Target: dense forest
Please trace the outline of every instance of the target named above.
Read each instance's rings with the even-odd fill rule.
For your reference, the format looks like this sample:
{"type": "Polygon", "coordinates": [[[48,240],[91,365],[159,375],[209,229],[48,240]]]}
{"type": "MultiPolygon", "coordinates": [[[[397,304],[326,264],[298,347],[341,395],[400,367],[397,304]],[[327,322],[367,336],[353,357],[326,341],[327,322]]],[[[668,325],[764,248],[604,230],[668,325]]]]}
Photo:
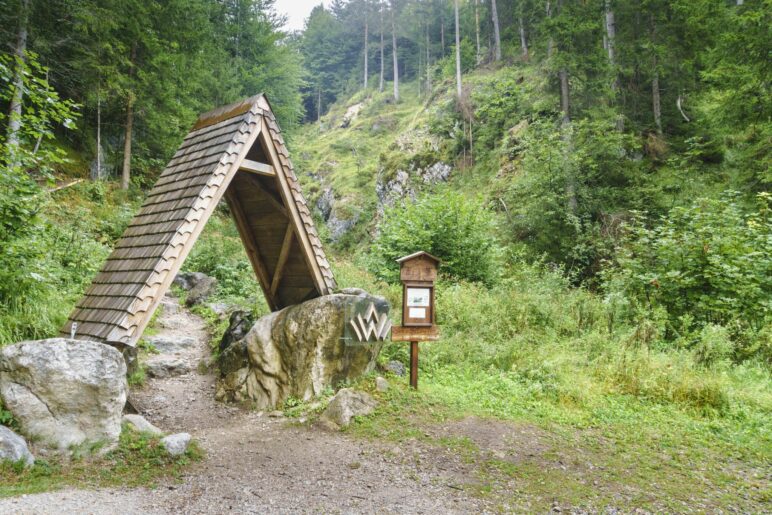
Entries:
{"type": "MultiPolygon", "coordinates": [[[[313,8],[302,32],[287,32],[272,0],[6,0],[0,8],[0,344],[54,335],[200,112],[265,91],[284,130],[300,179],[332,256],[340,285],[365,287],[399,302],[394,259],[422,248],[444,260],[437,310],[444,337],[422,357],[430,390],[454,406],[474,405],[498,416],[532,416],[579,424],[630,423],[640,407],[654,426],[670,418],[684,435],[703,430],[737,451],[769,457],[770,369],[772,362],[772,160],[772,0],[339,0],[313,8]]],[[[222,207],[185,266],[218,277],[220,298],[258,311],[266,310],[236,233],[222,207]]],[[[385,357],[406,360],[405,348],[394,344],[385,357]]]]}

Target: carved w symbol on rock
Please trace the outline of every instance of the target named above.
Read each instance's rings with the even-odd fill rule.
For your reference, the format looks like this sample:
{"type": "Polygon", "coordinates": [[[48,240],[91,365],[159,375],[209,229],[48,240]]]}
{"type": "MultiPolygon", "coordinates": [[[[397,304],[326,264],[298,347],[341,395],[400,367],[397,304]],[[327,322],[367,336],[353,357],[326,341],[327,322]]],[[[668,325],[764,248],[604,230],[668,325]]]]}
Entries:
{"type": "Polygon", "coordinates": [[[387,313],[382,313],[379,315],[373,303],[370,304],[365,313],[364,318],[360,313],[350,320],[349,324],[359,342],[376,341],[383,341],[389,333],[391,329],[391,323],[387,313]]]}

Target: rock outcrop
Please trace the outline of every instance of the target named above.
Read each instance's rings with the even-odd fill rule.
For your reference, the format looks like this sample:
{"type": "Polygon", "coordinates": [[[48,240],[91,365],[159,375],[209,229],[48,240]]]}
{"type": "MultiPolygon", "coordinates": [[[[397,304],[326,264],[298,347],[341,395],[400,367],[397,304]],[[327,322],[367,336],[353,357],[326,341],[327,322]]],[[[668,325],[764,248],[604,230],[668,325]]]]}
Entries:
{"type": "Polygon", "coordinates": [[[108,449],[117,444],[121,429],[121,414],[127,398],[126,365],[120,352],[110,346],[95,342],[55,338],[47,340],[23,342],[0,349],[0,396],[5,407],[13,414],[25,436],[43,445],[63,451],[82,445],[105,444],[102,449],[108,449]]]}
{"type": "Polygon", "coordinates": [[[389,307],[386,300],[363,292],[356,293],[325,296],[270,314],[258,320],[246,336],[222,351],[219,361],[221,376],[218,382],[216,394],[218,400],[235,402],[252,400],[258,409],[274,409],[290,396],[306,401],[322,393],[325,389],[355,378],[374,369],[383,341],[358,342],[344,339],[345,327],[353,313],[366,313],[371,305],[383,316],[387,316],[389,307]]]}
{"type": "Polygon", "coordinates": [[[7,461],[13,463],[23,462],[26,467],[32,466],[35,460],[28,448],[25,440],[7,427],[0,426],[0,463],[7,461]]]}
{"type": "Polygon", "coordinates": [[[194,305],[202,303],[208,299],[215,291],[217,287],[217,280],[200,272],[185,272],[177,275],[173,282],[182,289],[188,291],[186,299],[186,304],[189,308],[194,305]]]}
{"type": "Polygon", "coordinates": [[[328,427],[334,429],[347,427],[355,416],[364,416],[372,413],[378,403],[371,396],[366,393],[353,390],[349,388],[344,388],[339,391],[330,401],[327,407],[320,417],[320,421],[328,427]]]}

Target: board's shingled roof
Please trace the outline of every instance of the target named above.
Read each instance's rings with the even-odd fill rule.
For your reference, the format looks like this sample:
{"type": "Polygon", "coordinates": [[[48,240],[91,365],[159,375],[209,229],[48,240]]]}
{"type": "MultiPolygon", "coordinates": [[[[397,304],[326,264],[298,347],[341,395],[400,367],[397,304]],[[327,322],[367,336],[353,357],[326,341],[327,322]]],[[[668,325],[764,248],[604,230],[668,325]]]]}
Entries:
{"type": "MultiPolygon", "coordinates": [[[[313,285],[312,296],[330,294],[336,287],[334,278],[295,175],[281,134],[269,104],[263,94],[201,115],[148,195],[139,212],[128,227],[92,284],[78,303],[61,332],[69,336],[73,322],[77,322],[76,338],[135,345],[139,337],[212,213],[236,175],[239,166],[260,135],[270,134],[270,142],[264,141],[266,145],[273,145],[278,161],[273,163],[274,169],[285,178],[284,198],[290,197],[294,206],[289,224],[296,220],[294,231],[298,239],[307,240],[310,245],[297,244],[307,268],[300,272],[309,275],[306,282],[313,285]]],[[[271,285],[262,284],[264,290],[271,285]]]]}

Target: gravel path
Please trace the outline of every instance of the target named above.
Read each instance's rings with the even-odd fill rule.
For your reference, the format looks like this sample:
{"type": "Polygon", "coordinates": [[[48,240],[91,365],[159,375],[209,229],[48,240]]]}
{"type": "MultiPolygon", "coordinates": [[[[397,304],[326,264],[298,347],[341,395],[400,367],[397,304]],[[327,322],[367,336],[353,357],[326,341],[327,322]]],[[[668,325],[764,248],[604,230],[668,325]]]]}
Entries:
{"type": "Polygon", "coordinates": [[[145,387],[131,394],[131,401],[146,418],[169,433],[189,431],[205,451],[207,458],[191,467],[181,483],[170,482],[155,489],[133,489],[67,490],[0,500],[0,513],[28,514],[81,514],[276,513],[477,513],[486,511],[487,503],[466,493],[458,486],[470,482],[471,466],[454,454],[413,441],[394,444],[367,441],[320,429],[296,425],[285,419],[221,404],[214,401],[214,376],[196,373],[198,362],[207,355],[207,336],[203,321],[180,307],[175,299],[167,298],[159,322],[163,329],[157,337],[177,340],[192,337],[195,344],[175,350],[175,357],[189,363],[194,371],[178,377],[149,380],[145,387]]]}

